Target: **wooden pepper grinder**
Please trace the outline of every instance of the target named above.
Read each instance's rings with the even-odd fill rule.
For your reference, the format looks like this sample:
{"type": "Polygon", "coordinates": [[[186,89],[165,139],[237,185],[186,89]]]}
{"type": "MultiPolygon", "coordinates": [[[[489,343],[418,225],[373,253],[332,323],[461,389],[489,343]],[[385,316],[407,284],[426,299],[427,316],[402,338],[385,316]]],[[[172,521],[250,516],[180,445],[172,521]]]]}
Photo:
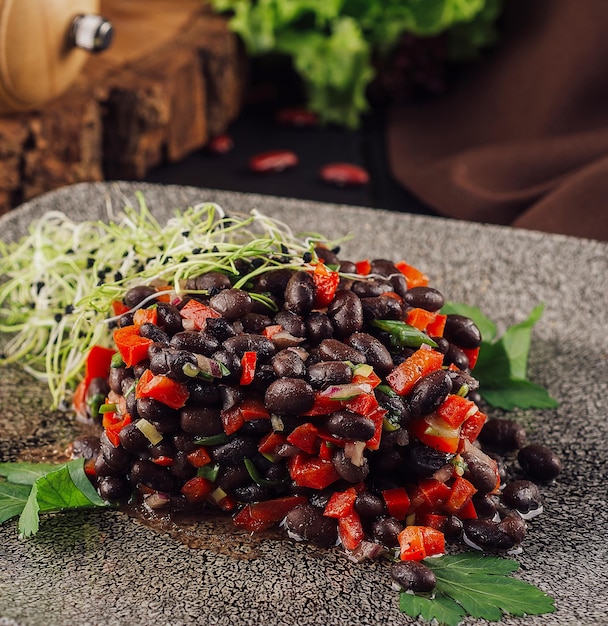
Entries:
{"type": "Polygon", "coordinates": [[[107,48],[112,40],[112,24],[98,15],[100,0],[0,0],[0,114],[36,109],[66,90],[79,74],[90,52],[98,52],[107,48]]]}

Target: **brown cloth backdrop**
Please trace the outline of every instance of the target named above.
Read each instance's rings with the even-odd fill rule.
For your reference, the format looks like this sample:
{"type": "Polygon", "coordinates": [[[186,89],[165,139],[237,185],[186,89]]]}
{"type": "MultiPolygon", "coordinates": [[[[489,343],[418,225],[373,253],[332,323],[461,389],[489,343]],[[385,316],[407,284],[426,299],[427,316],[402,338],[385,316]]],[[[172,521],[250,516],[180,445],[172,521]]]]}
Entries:
{"type": "Polygon", "coordinates": [[[608,0],[505,0],[504,28],[498,48],[468,72],[448,94],[430,102],[394,107],[390,114],[387,130],[388,157],[394,178],[442,216],[507,225],[608,241],[608,0]]]}

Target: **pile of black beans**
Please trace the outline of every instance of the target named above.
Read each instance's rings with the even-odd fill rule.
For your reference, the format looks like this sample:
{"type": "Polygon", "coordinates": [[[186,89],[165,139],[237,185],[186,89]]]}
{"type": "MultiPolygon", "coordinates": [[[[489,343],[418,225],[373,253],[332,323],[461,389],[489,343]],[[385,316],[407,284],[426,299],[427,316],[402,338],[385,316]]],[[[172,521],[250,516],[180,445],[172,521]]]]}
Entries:
{"type": "MultiPolygon", "coordinates": [[[[121,503],[142,496],[150,507],[173,511],[212,507],[210,503],[191,502],[181,488],[200,471],[187,458],[204,440],[215,472],[212,482],[235,502],[233,513],[248,504],[293,495],[305,495],[307,500],[288,513],[284,522],[290,535],[328,547],[338,540],[337,520],[322,514],[331,494],[359,486],[355,509],[362,521],[366,545],[378,545],[385,551],[394,549],[406,521],[389,516],[381,491],[414,484],[420,480],[448,474],[455,466],[456,454],[443,453],[418,441],[407,430],[411,419],[434,412],[450,393],[464,393],[478,403],[478,383],[471,374],[466,351],[480,345],[480,332],[470,319],[450,314],[442,337],[433,338],[444,357],[444,369],[424,377],[407,396],[390,395],[382,385],[374,391],[388,418],[378,450],[364,449],[362,458],[355,464],[341,446],[335,446],[331,460],[339,478],[321,490],[300,486],[289,476],[288,461],[300,450],[286,442],[272,461],[257,450],[260,440],[275,428],[286,436],[305,421],[322,427],[339,440],[365,441],[373,435],[375,425],[362,415],[343,410],[316,417],[306,417],[317,393],[331,386],[350,383],[354,364],[370,364],[381,380],[415,351],[415,347],[396,347],[389,334],[370,324],[374,320],[403,320],[411,307],[438,312],[445,302],[441,292],[427,285],[409,288],[405,277],[390,260],[371,260],[369,275],[357,275],[356,264],[338,259],[335,251],[320,247],[315,252],[326,264],[339,267],[341,281],[329,306],[315,309],[316,289],[310,269],[275,269],[254,277],[242,290],[232,285],[256,266],[242,261],[237,275],[209,272],[187,280],[185,296],[178,303],[150,302],[157,310],[157,324],[143,323],[139,334],[152,340],[146,359],[132,367],[112,366],[107,380],[93,380],[93,392],[123,398],[132,421],[119,432],[119,446],[112,443],[104,431],[99,438],[82,438],[73,444],[74,455],[94,460],[94,483],[104,500],[121,503]],[[136,398],[136,382],[146,369],[173,379],[188,387],[188,400],[181,409],[173,409],[152,398],[136,398]],[[246,421],[236,432],[226,436],[221,415],[249,397],[261,398],[272,417],[246,421]],[[205,330],[192,329],[179,312],[191,297],[209,305],[220,316],[207,319],[205,330]],[[225,375],[213,379],[187,375],[188,367],[197,365],[197,354],[221,364],[225,375]],[[241,358],[247,350],[258,353],[254,379],[247,387],[240,386],[241,358]],[[137,426],[143,418],[163,437],[154,445],[137,426]],[[284,329],[270,338],[263,334],[266,327],[275,325],[284,329]],[[272,309],[254,296],[261,293],[275,304],[272,309]]],[[[478,519],[461,520],[455,515],[447,515],[442,530],[448,540],[465,541],[487,551],[514,549],[526,535],[526,518],[541,510],[541,497],[536,483],[550,481],[560,472],[559,459],[542,445],[527,445],[524,429],[511,420],[489,420],[474,447],[480,454],[460,454],[465,477],[478,489],[473,500],[478,519]],[[520,477],[505,486],[508,477],[503,457],[518,450],[520,477]],[[496,491],[496,467],[504,485],[496,491]]],[[[398,563],[392,577],[404,588],[423,591],[433,587],[423,566],[398,563]]],[[[152,286],[135,286],[126,293],[123,303],[133,310],[156,291],[152,286]]],[[[133,324],[132,310],[118,319],[118,327],[133,324]]]]}

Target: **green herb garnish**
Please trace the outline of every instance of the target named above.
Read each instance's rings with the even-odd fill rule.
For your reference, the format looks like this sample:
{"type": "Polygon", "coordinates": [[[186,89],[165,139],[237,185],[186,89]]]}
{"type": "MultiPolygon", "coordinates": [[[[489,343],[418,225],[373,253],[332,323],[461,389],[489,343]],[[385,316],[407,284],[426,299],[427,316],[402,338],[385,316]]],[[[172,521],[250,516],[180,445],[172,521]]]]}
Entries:
{"type": "Polygon", "coordinates": [[[0,463],[0,473],[6,480],[0,482],[0,524],[19,515],[18,529],[21,536],[26,537],[36,534],[39,528],[40,514],[53,512],[96,507],[107,507],[108,503],[101,499],[90,482],[84,471],[84,459],[77,459],[64,464],[32,463],[0,463]]]}
{"type": "Polygon", "coordinates": [[[505,613],[515,616],[549,614],[555,611],[553,599],[535,586],[509,576],[520,568],[516,561],[493,556],[486,556],[470,552],[457,555],[449,555],[437,558],[427,559],[423,562],[435,572],[437,583],[432,597],[402,592],[400,596],[400,610],[414,618],[421,617],[428,621],[436,620],[439,625],[458,626],[466,616],[485,619],[489,621],[499,621],[505,613]]]}
{"type": "Polygon", "coordinates": [[[426,344],[432,347],[437,347],[437,343],[426,334],[414,327],[404,322],[395,320],[385,320],[375,319],[370,322],[372,326],[374,326],[386,332],[390,335],[391,344],[398,349],[407,348],[419,348],[422,344],[426,344]]]}
{"type": "Polygon", "coordinates": [[[527,368],[531,339],[532,328],[540,318],[545,306],[541,304],[534,308],[527,319],[508,328],[500,338],[496,339],[497,331],[495,324],[476,307],[449,302],[444,305],[442,313],[464,315],[472,319],[480,329],[482,340],[479,356],[473,373],[480,383],[479,393],[490,405],[507,410],[512,410],[517,407],[524,408],[554,408],[559,404],[544,388],[527,379],[527,368]]]}

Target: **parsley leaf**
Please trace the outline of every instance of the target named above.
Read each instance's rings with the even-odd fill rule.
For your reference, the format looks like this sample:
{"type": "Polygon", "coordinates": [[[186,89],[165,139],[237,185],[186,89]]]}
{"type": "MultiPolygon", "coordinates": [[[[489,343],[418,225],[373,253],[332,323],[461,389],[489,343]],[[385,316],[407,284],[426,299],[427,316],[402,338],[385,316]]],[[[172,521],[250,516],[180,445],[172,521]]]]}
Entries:
{"type": "Polygon", "coordinates": [[[435,573],[437,580],[434,597],[417,596],[404,592],[400,593],[400,610],[415,618],[419,616],[428,621],[435,619],[438,623],[448,626],[457,626],[466,615],[491,621],[499,621],[505,613],[516,616],[529,615],[537,615],[554,612],[555,608],[553,599],[536,587],[519,579],[508,576],[519,569],[519,565],[514,560],[468,552],[456,555],[450,555],[424,561],[435,573]]]}
{"type": "Polygon", "coordinates": [[[39,514],[44,513],[99,506],[107,506],[106,502],[100,498],[84,471],[84,459],[77,459],[61,465],[54,464],[0,463],[0,474],[9,480],[0,482],[0,523],[20,515],[18,527],[21,536],[27,537],[36,533],[39,528],[39,514]]]}
{"type": "Polygon", "coordinates": [[[524,408],[555,408],[558,402],[543,388],[527,379],[527,367],[533,327],[541,317],[544,308],[542,304],[536,306],[525,320],[508,328],[500,338],[496,339],[497,332],[495,324],[476,307],[449,302],[442,309],[442,313],[464,315],[472,319],[480,329],[482,340],[479,356],[473,373],[480,383],[480,393],[486,402],[493,406],[507,410],[512,410],[517,407],[524,408]]]}

